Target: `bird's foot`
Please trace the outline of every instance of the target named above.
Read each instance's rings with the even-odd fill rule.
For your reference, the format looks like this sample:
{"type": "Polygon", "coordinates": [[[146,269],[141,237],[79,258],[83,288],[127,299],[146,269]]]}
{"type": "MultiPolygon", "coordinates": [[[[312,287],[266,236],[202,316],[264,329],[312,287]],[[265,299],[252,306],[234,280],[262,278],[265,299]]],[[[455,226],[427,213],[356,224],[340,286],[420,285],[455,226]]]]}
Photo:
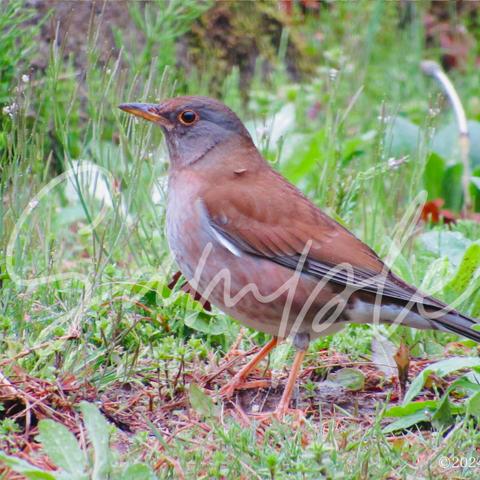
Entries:
{"type": "Polygon", "coordinates": [[[251,414],[252,419],[256,420],[262,423],[269,423],[275,420],[280,422],[284,422],[287,417],[292,417],[294,423],[302,424],[305,419],[305,413],[302,409],[285,408],[281,406],[278,406],[275,411],[269,412],[262,412],[254,414],[251,414]]]}
{"type": "Polygon", "coordinates": [[[235,375],[231,380],[220,389],[219,393],[222,398],[227,398],[227,399],[232,397],[234,392],[241,387],[244,382],[243,376],[239,376],[235,375]]]}
{"type": "Polygon", "coordinates": [[[277,408],[274,414],[275,418],[282,423],[286,417],[291,417],[295,423],[302,423],[305,419],[305,413],[302,409],[292,408],[287,408],[283,409],[277,408]]]}
{"type": "Polygon", "coordinates": [[[221,397],[226,398],[230,398],[236,390],[260,389],[269,388],[271,385],[271,379],[261,379],[248,381],[242,378],[238,379],[238,382],[235,378],[221,388],[219,392],[221,397]]]}

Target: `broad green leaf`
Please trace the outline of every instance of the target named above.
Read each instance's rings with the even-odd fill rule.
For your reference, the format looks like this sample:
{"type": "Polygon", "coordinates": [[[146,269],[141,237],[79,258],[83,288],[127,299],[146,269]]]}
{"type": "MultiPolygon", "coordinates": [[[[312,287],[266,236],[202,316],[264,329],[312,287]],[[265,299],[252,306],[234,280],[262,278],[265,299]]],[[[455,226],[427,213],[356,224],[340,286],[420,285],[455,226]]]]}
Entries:
{"type": "Polygon", "coordinates": [[[421,410],[401,418],[395,421],[383,429],[382,431],[384,434],[391,433],[398,430],[402,430],[423,421],[430,421],[432,417],[432,412],[428,410],[421,410]]]}
{"type": "Polygon", "coordinates": [[[103,480],[108,477],[111,467],[111,456],[109,443],[110,443],[111,426],[100,412],[96,406],[87,402],[81,402],[80,407],[83,417],[84,424],[94,451],[94,463],[92,475],[92,480],[103,480]]]}
{"type": "Polygon", "coordinates": [[[441,257],[432,262],[428,267],[419,289],[430,294],[434,294],[443,290],[444,287],[448,280],[453,274],[450,262],[447,257],[441,257]]]}
{"type": "Polygon", "coordinates": [[[189,327],[200,332],[212,335],[220,335],[228,331],[228,321],[226,317],[219,315],[211,315],[202,311],[195,311],[186,315],[183,322],[189,327]]]}
{"type": "Polygon", "coordinates": [[[438,400],[428,400],[426,401],[422,401],[410,402],[407,406],[400,405],[392,407],[385,412],[385,417],[403,417],[411,415],[416,412],[422,410],[428,410],[433,411],[437,409],[439,402],[438,400]]]}
{"type": "Polygon", "coordinates": [[[443,190],[443,197],[445,201],[445,208],[452,209],[455,211],[460,211],[462,206],[463,200],[462,175],[463,175],[463,165],[459,163],[447,167],[443,180],[442,188],[443,190]]]}
{"type": "Polygon", "coordinates": [[[335,372],[331,373],[327,376],[327,380],[331,381],[340,385],[349,390],[356,391],[364,389],[365,378],[364,374],[360,370],[353,368],[343,368],[335,372]]]}
{"type": "Polygon", "coordinates": [[[468,239],[460,232],[454,232],[442,230],[436,230],[424,233],[418,237],[423,247],[438,257],[447,257],[452,264],[456,267],[460,264],[466,249],[471,245],[472,241],[468,239]]]}
{"type": "Polygon", "coordinates": [[[438,408],[434,413],[432,419],[432,424],[438,429],[444,428],[452,424],[454,420],[451,407],[449,400],[449,392],[447,392],[439,402],[438,408]]]}
{"type": "Polygon", "coordinates": [[[411,384],[406,394],[402,405],[405,406],[413,400],[422,390],[429,375],[433,373],[440,377],[447,375],[455,371],[465,368],[471,368],[476,366],[480,366],[480,358],[474,357],[451,357],[428,366],[418,374],[411,384]]]}
{"type": "Polygon", "coordinates": [[[413,274],[411,261],[400,251],[400,248],[396,247],[393,240],[387,236],[385,238],[385,243],[390,245],[390,250],[393,255],[393,262],[388,266],[395,271],[395,273],[403,279],[408,282],[414,283],[415,279],[413,274]]]}
{"type": "Polygon", "coordinates": [[[480,316],[480,292],[478,292],[473,300],[473,304],[471,310],[471,314],[473,318],[479,318],[480,316]]]}
{"type": "Polygon", "coordinates": [[[446,163],[443,157],[432,151],[429,156],[426,163],[424,175],[424,184],[428,194],[428,200],[433,200],[439,198],[443,198],[442,184],[446,169],[446,163]]]}
{"type": "MultiPolygon", "coordinates": [[[[451,123],[440,129],[439,129],[432,142],[432,150],[448,160],[457,159],[459,158],[458,128],[455,123],[451,123]]],[[[480,165],[480,122],[471,120],[468,123],[470,143],[470,158],[472,166],[476,166],[480,165]]]]}
{"type": "Polygon", "coordinates": [[[475,242],[469,246],[464,255],[455,275],[448,283],[445,288],[453,291],[454,293],[459,295],[465,291],[473,280],[475,274],[480,267],[480,242],[475,242]]]}
{"type": "Polygon", "coordinates": [[[417,150],[420,137],[420,130],[418,126],[411,122],[406,118],[398,115],[393,122],[391,128],[391,133],[387,134],[386,144],[391,146],[390,150],[390,154],[399,157],[405,155],[413,155],[417,150]]]}
{"type": "Polygon", "coordinates": [[[291,181],[296,184],[303,181],[303,183],[310,172],[316,167],[321,160],[322,153],[325,149],[326,141],[327,143],[325,130],[321,130],[312,135],[305,135],[302,142],[296,151],[294,156],[282,164],[282,173],[291,181]]]}
{"type": "Polygon", "coordinates": [[[460,378],[452,383],[450,387],[453,389],[457,389],[459,388],[467,390],[473,392],[480,392],[480,384],[471,380],[477,375],[475,372],[469,372],[468,374],[460,378]]]}
{"type": "Polygon", "coordinates": [[[342,166],[346,166],[354,158],[365,154],[365,145],[366,143],[362,137],[355,137],[346,140],[342,146],[342,166]]]}
{"type": "Polygon", "coordinates": [[[202,416],[208,418],[212,418],[217,416],[216,408],[212,400],[209,396],[205,394],[203,390],[195,384],[191,383],[189,389],[189,397],[190,403],[193,409],[202,416]]]}
{"type": "Polygon", "coordinates": [[[122,473],[118,480],[155,480],[156,477],[148,466],[144,464],[135,464],[127,467],[122,473]]]}
{"type": "Polygon", "coordinates": [[[466,403],[466,410],[467,414],[472,415],[476,417],[480,417],[480,391],[478,391],[471,397],[470,397],[466,403]]]}
{"type": "Polygon", "coordinates": [[[479,191],[480,189],[480,177],[474,177],[476,176],[472,177],[471,176],[471,181],[479,191]]]}
{"type": "Polygon", "coordinates": [[[72,479],[81,479],[86,478],[85,471],[87,466],[85,456],[80,447],[75,437],[64,425],[49,419],[39,421],[39,433],[38,438],[47,454],[54,464],[70,475],[72,479]]]}
{"type": "Polygon", "coordinates": [[[30,480],[56,480],[56,477],[52,471],[52,473],[44,471],[36,467],[21,459],[11,456],[6,455],[4,452],[0,452],[0,461],[5,465],[10,468],[14,471],[23,475],[30,480]]]}

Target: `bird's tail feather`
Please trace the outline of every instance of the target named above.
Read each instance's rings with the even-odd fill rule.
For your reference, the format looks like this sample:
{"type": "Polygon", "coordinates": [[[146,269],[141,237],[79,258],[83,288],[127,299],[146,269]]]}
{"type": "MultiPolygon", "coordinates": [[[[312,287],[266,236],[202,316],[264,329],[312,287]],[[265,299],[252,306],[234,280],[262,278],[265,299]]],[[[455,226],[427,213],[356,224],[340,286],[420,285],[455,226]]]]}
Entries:
{"type": "Polygon", "coordinates": [[[480,323],[469,317],[458,312],[451,312],[437,319],[431,319],[430,321],[433,325],[437,329],[465,337],[480,343],[480,331],[471,328],[476,325],[480,325],[480,323]]]}

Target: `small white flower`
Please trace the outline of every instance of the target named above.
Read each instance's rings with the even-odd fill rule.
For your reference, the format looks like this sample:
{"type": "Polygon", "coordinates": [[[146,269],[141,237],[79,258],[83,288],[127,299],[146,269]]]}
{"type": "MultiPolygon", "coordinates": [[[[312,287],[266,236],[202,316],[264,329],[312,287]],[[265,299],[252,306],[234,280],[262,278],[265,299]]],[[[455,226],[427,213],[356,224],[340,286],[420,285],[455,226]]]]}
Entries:
{"type": "Polygon", "coordinates": [[[404,156],[402,157],[397,159],[397,158],[392,157],[388,159],[387,164],[390,169],[396,169],[400,167],[400,166],[408,161],[408,156],[404,156]]]}
{"type": "Polygon", "coordinates": [[[17,106],[19,106],[15,103],[10,104],[12,105],[8,105],[4,107],[3,106],[2,113],[11,117],[12,117],[14,112],[17,110],[17,106]]]}
{"type": "Polygon", "coordinates": [[[32,210],[38,206],[39,202],[37,199],[32,199],[29,203],[28,205],[32,210]]]}
{"type": "Polygon", "coordinates": [[[29,75],[25,74],[23,74],[21,78],[21,79],[23,83],[27,83],[31,80],[30,79],[29,75]]]}

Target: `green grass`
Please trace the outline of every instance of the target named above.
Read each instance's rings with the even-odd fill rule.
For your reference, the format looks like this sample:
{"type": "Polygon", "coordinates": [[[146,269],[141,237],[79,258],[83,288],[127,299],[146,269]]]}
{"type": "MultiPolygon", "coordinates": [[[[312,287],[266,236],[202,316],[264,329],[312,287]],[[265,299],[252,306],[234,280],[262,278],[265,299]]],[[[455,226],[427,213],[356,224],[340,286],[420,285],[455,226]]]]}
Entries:
{"type": "MultiPolygon", "coordinates": [[[[194,20],[211,5],[206,2],[173,2],[163,10],[161,1],[149,3],[145,15],[135,3],[130,6],[133,22],[147,33],[142,47],[125,41],[121,30],[113,32],[122,51],[106,65],[100,64],[96,24],[90,27],[85,75],[75,69],[72,59],[64,59],[63,46],[53,43],[47,70],[21,80],[28,71],[26,52],[35,53],[34,27],[17,27],[0,36],[0,104],[4,109],[0,119],[1,256],[0,261],[0,362],[2,375],[14,383],[25,400],[40,399],[24,438],[25,422],[5,394],[0,431],[2,450],[15,458],[35,436],[38,419],[51,418],[77,434],[83,413],[77,408],[81,399],[99,403],[102,413],[118,427],[97,432],[100,444],[111,441],[114,448],[103,473],[95,477],[97,447],[89,430],[90,444],[59,446],[60,455],[84,455],[86,478],[180,478],[249,478],[478,478],[478,461],[457,469],[454,457],[478,459],[477,398],[473,384],[478,380],[475,366],[458,377],[445,376],[447,386],[460,377],[464,383],[445,397],[448,388],[439,378],[423,396],[432,403],[425,422],[389,434],[382,430],[394,419],[388,415],[388,398],[379,398],[369,412],[340,406],[332,412],[316,400],[315,388],[331,372],[338,358],[355,367],[370,360],[373,327],[354,325],[332,337],[320,338],[312,345],[304,368],[316,367],[301,388],[301,396],[313,401],[314,411],[301,426],[275,423],[260,432],[255,424],[245,428],[228,411],[188,385],[201,384],[211,393],[229,374],[208,385],[204,379],[215,371],[239,334],[241,326],[217,311],[206,313],[175,286],[173,293],[167,287],[174,270],[164,235],[166,152],[159,129],[125,116],[116,106],[125,101],[153,101],[176,94],[206,94],[216,68],[210,65],[187,72],[175,65],[175,48],[194,20]],[[110,207],[101,204],[87,185],[105,186],[110,207]],[[81,160],[103,167],[90,174],[76,170],[81,160]],[[439,459],[447,456],[453,463],[446,469],[439,459]],[[177,401],[180,405],[163,411],[162,406],[177,401]],[[15,56],[10,46],[20,40],[15,56]],[[93,232],[88,226],[100,218],[93,232]]],[[[460,201],[452,169],[460,160],[453,155],[442,159],[445,178],[438,180],[429,148],[433,127],[447,124],[452,114],[439,97],[437,85],[420,74],[419,61],[440,56],[439,48],[425,48],[422,17],[428,5],[418,5],[416,18],[405,29],[399,29],[397,5],[390,1],[338,2],[321,8],[319,16],[295,17],[284,31],[269,73],[265,75],[260,61],[247,92],[240,88],[238,68],[220,82],[221,97],[253,128],[264,129],[257,143],[267,158],[314,201],[372,246],[402,278],[450,302],[466,292],[460,310],[480,318],[479,242],[480,224],[465,219],[452,227],[408,222],[405,216],[423,189],[452,196],[451,209],[460,201]],[[294,83],[287,74],[288,38],[302,42],[308,59],[319,62],[310,78],[294,83]],[[293,112],[287,133],[276,142],[268,141],[274,129],[268,120],[289,103],[293,112]],[[393,119],[400,115],[421,128],[418,138],[406,133],[393,119]],[[314,35],[321,25],[322,39],[314,35]]],[[[448,354],[475,356],[479,353],[473,343],[450,344],[456,336],[401,328],[391,331],[381,328],[395,345],[407,344],[414,358],[411,379],[420,372],[421,360],[438,360],[448,354]]],[[[477,72],[472,58],[463,70],[450,73],[471,120],[480,120],[477,72]]],[[[66,434],[57,424],[43,423],[42,448],[26,458],[45,469],[43,453],[54,458],[51,436],[66,434]]],[[[30,15],[19,1],[0,13],[0,26],[30,15]]],[[[263,334],[244,329],[239,349],[246,350],[267,340],[263,334]]],[[[291,361],[291,350],[282,349],[270,358],[274,373],[285,369],[283,360],[291,361]]],[[[397,388],[385,378],[375,385],[394,397],[397,388]]],[[[360,366],[369,393],[372,371],[360,366]]]]}

